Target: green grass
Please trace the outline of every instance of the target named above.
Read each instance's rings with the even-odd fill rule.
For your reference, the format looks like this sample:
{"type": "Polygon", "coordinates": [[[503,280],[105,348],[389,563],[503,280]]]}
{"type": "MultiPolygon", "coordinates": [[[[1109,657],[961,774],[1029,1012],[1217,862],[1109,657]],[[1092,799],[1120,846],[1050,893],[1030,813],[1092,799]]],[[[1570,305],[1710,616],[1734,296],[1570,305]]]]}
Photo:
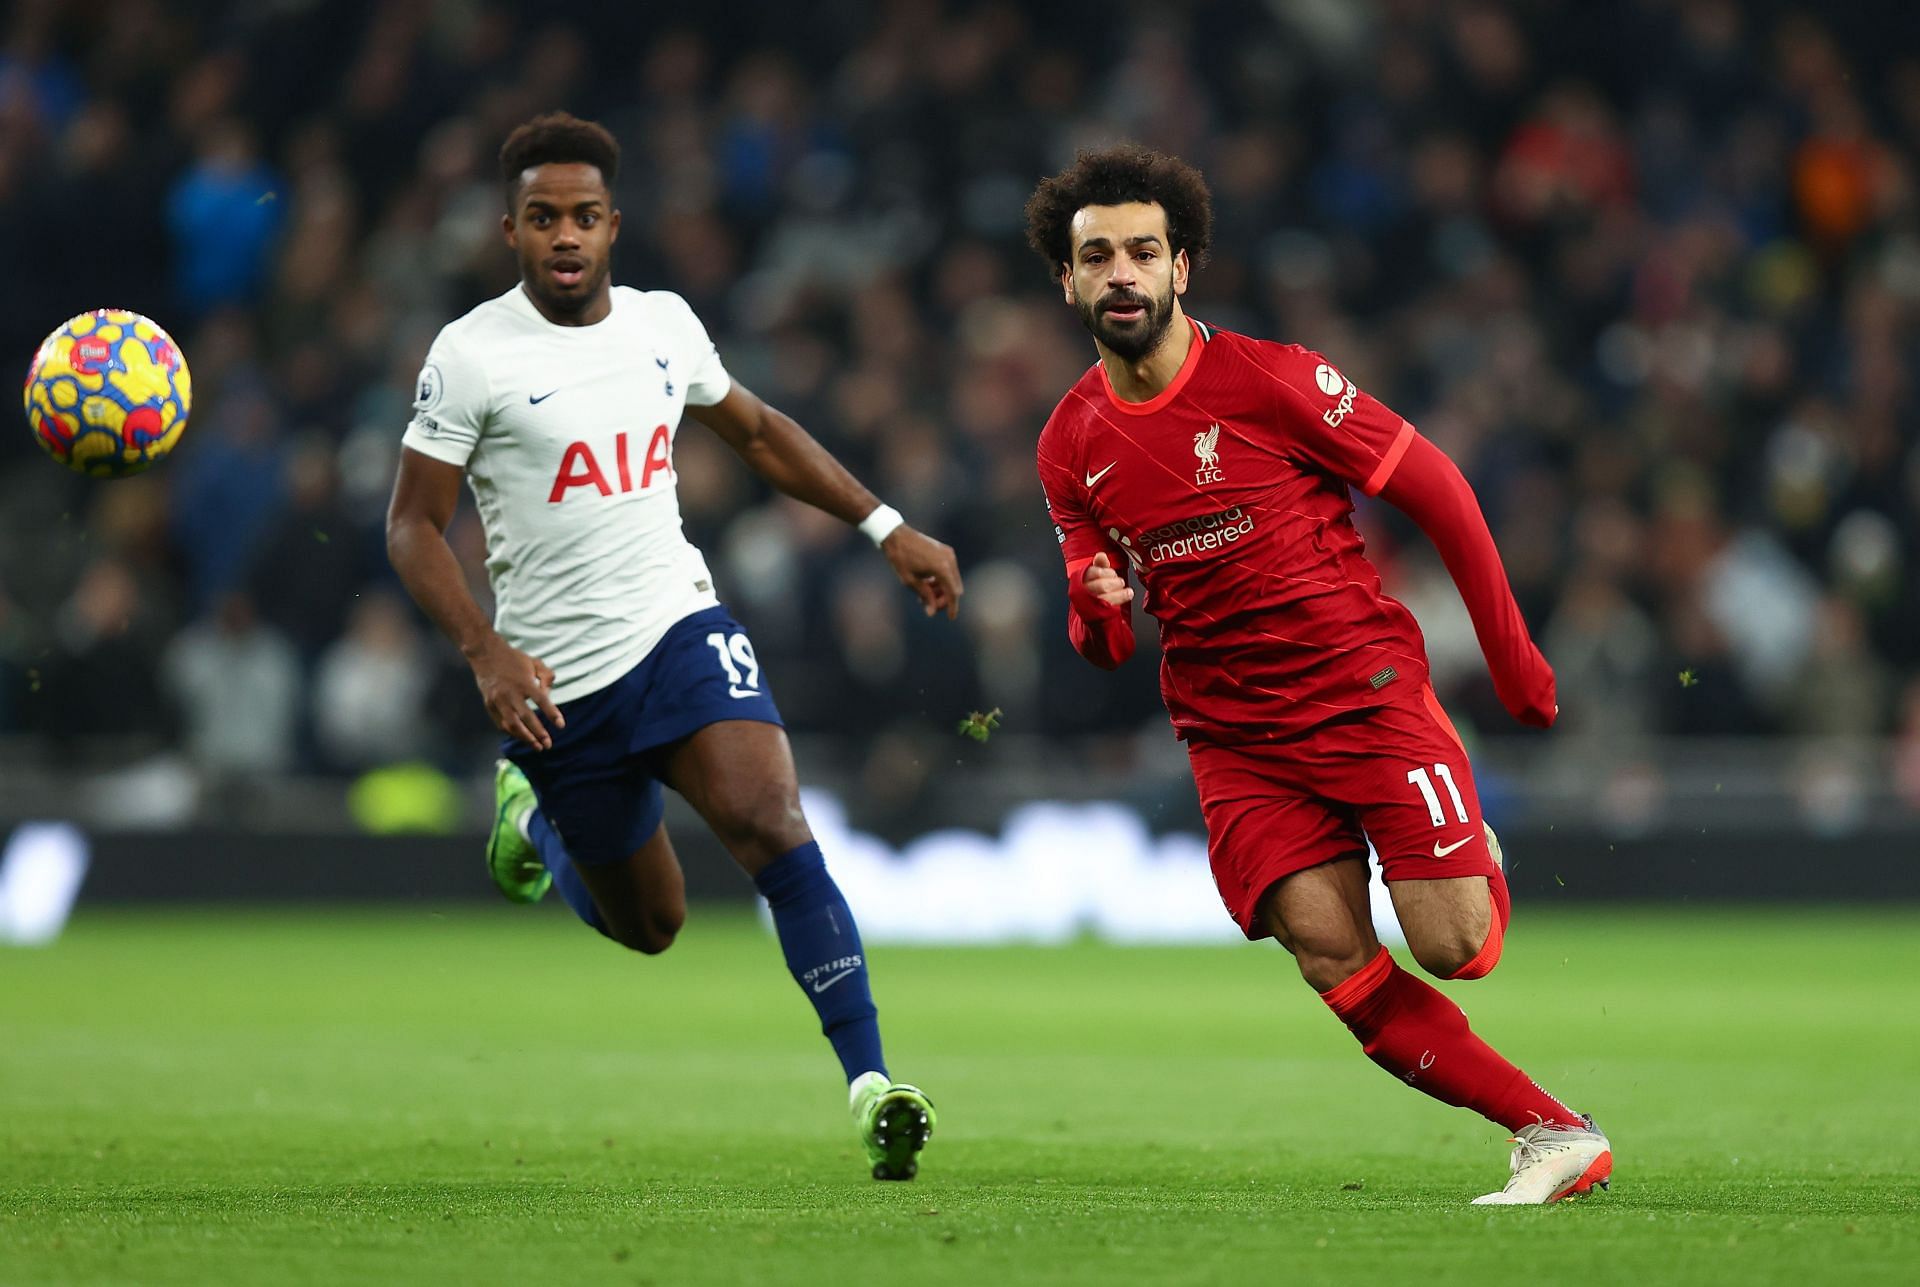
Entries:
{"type": "Polygon", "coordinates": [[[556,913],[467,907],[438,911],[83,912],[64,939],[43,951],[0,951],[0,1284],[76,1283],[900,1283],[1139,1283],[1906,1282],[1920,1259],[1920,1147],[1913,1104],[1920,1035],[1920,910],[1550,914],[1524,905],[1499,972],[1456,989],[1483,1035],[1608,1127],[1620,1167],[1613,1193],[1576,1206],[1489,1211],[1464,1204],[1502,1179],[1506,1153],[1499,1130],[1400,1087],[1364,1060],[1275,949],[876,950],[877,988],[896,1074],[924,1083],[940,1104],[941,1130],[914,1185],[866,1180],[835,1067],[771,940],[743,914],[700,908],[678,946],[656,960],[620,953],[556,913]]]}

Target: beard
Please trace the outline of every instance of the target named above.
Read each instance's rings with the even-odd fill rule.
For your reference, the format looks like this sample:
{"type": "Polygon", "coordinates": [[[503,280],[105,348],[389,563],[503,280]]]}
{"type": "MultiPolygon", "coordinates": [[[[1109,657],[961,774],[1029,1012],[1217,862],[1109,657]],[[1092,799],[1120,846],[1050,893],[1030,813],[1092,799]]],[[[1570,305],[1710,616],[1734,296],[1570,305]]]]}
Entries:
{"type": "Polygon", "coordinates": [[[1165,294],[1159,298],[1133,293],[1110,292],[1098,305],[1077,302],[1076,306],[1082,322],[1098,341],[1125,362],[1138,362],[1154,351],[1164,338],[1172,322],[1176,295],[1170,283],[1165,294]],[[1107,305],[1129,303],[1144,306],[1144,313],[1137,321],[1116,322],[1106,314],[1107,305]]]}

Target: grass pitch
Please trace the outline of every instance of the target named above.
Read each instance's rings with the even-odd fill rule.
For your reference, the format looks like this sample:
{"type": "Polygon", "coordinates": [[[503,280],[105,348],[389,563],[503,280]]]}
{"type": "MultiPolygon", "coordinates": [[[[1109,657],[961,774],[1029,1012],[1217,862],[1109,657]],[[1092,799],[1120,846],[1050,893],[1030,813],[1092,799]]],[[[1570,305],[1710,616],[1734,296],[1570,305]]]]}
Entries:
{"type": "Polygon", "coordinates": [[[678,946],[657,960],[622,953],[552,910],[434,909],[156,913],[83,910],[65,939],[48,949],[0,951],[0,1283],[890,1283],[1195,1283],[1908,1282],[1920,1257],[1920,1151],[1912,1072],[1920,1040],[1920,909],[1557,913],[1522,905],[1502,967],[1486,982],[1449,987],[1491,1041],[1610,1130],[1619,1164],[1612,1194],[1548,1209],[1477,1210],[1464,1204],[1503,1179],[1506,1151],[1498,1129],[1398,1086],[1364,1059],[1275,948],[875,950],[876,989],[896,1074],[927,1086],[942,1115],[919,1182],[884,1186],[866,1179],[835,1066],[770,937],[743,913],[699,908],[678,946]]]}

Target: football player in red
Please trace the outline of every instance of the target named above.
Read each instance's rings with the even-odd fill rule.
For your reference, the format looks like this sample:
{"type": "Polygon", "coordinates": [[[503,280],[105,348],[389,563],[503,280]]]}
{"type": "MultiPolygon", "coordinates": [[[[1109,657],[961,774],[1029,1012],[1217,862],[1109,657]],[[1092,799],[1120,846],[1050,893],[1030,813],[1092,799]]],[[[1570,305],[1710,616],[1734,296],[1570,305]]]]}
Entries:
{"type": "Polygon", "coordinates": [[[1519,722],[1544,728],[1556,717],[1554,674],[1530,638],[1474,494],[1455,465],[1402,418],[1360,390],[1333,361],[1300,346],[1250,338],[1187,317],[1180,302],[1210,243],[1211,201],[1201,174],[1182,161],[1131,145],[1088,153],[1040,185],[1027,205],[1028,238],[1093,336],[1099,359],[1059,402],[1038,440],[1038,469],[1068,570],[1071,640],[1088,661],[1112,669],[1131,655],[1133,589],[1161,629],[1161,692],[1178,735],[1186,741],[1208,832],[1210,862],[1222,899],[1248,938],[1276,937],[1293,955],[1303,976],[1380,1066],[1419,1091],[1480,1113],[1515,1134],[1510,1181],[1478,1203],[1539,1204],[1606,1186],[1613,1161],[1606,1136],[1476,1036],[1456,1004],[1401,966],[1377,939],[1369,914],[1367,852],[1372,841],[1414,960],[1440,979],[1478,979],[1497,963],[1511,908],[1494,837],[1483,821],[1467,756],[1430,687],[1422,635],[1409,611],[1385,593],[1352,520],[1353,488],[1407,512],[1436,545],[1468,608],[1501,700],[1519,722]]]}

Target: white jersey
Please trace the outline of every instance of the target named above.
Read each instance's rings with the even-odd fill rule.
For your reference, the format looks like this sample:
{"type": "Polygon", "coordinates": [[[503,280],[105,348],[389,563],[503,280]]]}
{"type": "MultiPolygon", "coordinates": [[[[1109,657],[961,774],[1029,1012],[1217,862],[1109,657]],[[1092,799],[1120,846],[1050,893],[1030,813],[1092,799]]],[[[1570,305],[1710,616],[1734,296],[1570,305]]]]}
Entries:
{"type": "Polygon", "coordinates": [[[718,602],[705,560],[684,536],[672,463],[673,438],[686,407],[718,403],[731,382],[704,327],[684,299],[672,292],[613,287],[611,314],[595,325],[569,327],[546,321],[518,286],[443,327],[427,356],[404,445],[435,459],[464,467],[484,526],[497,629],[513,646],[545,661],[556,674],[551,696],[557,703],[592,693],[615,681],[647,655],[676,621],[718,602]]]}

